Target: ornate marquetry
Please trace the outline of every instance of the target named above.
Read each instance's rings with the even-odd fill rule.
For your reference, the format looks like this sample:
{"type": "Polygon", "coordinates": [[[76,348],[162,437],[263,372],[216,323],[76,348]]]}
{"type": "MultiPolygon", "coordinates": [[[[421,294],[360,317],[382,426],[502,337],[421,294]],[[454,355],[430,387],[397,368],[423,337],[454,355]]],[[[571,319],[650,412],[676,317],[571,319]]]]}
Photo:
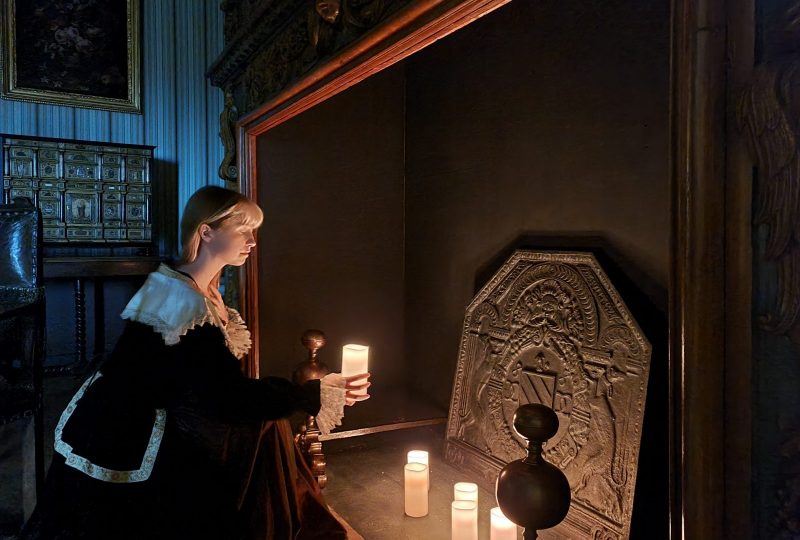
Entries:
{"type": "Polygon", "coordinates": [[[68,140],[13,136],[2,136],[3,200],[7,203],[18,197],[26,197],[38,205],[42,212],[44,243],[55,244],[84,243],[147,244],[152,243],[151,190],[151,165],[153,157],[153,147],[116,145],[68,140]]]}
{"type": "Polygon", "coordinates": [[[559,432],[548,442],[544,452],[546,459],[561,468],[569,480],[573,500],[566,520],[551,532],[539,532],[542,537],[606,540],[628,538],[638,460],[643,409],[645,403],[651,347],[592,254],[517,251],[467,307],[448,423],[446,456],[453,463],[471,470],[492,490],[501,466],[525,456],[524,443],[513,430],[513,412],[524,403],[542,403],[552,408],[560,418],[559,432]]]}

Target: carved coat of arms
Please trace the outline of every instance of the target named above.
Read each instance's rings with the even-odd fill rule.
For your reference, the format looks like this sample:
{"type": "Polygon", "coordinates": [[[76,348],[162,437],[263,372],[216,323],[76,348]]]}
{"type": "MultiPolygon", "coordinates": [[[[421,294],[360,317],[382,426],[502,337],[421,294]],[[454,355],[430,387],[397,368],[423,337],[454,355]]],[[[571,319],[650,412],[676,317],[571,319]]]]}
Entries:
{"type": "Polygon", "coordinates": [[[542,403],[552,408],[560,418],[559,432],[545,446],[545,458],[565,471],[572,491],[572,505],[565,521],[553,530],[539,532],[542,538],[585,538],[593,540],[616,540],[628,537],[635,484],[651,347],[593,255],[584,253],[517,251],[469,304],[465,317],[447,431],[447,459],[474,472],[491,489],[502,465],[525,455],[523,443],[513,430],[512,417],[519,404],[542,403]]]}

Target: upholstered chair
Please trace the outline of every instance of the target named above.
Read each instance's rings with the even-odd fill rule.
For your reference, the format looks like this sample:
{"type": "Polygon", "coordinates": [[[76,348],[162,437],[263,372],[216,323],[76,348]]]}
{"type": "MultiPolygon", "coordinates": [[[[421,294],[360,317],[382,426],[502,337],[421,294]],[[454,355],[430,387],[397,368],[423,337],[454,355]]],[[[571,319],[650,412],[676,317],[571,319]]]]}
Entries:
{"type": "Polygon", "coordinates": [[[0,205],[0,537],[19,528],[34,504],[36,491],[41,488],[44,476],[42,390],[42,378],[45,349],[44,329],[45,313],[44,289],[42,285],[42,236],[41,213],[28,199],[15,199],[12,204],[0,205]]]}

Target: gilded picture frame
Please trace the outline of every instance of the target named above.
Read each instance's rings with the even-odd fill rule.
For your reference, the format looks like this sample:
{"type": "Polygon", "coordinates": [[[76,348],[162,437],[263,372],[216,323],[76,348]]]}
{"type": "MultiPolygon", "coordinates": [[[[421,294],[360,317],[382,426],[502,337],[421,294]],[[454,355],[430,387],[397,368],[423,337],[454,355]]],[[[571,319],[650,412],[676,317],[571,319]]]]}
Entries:
{"type": "Polygon", "coordinates": [[[54,2],[50,0],[0,0],[1,47],[2,75],[0,97],[10,99],[67,106],[135,113],[141,113],[141,23],[140,0],[72,0],[68,2],[54,2]]]}

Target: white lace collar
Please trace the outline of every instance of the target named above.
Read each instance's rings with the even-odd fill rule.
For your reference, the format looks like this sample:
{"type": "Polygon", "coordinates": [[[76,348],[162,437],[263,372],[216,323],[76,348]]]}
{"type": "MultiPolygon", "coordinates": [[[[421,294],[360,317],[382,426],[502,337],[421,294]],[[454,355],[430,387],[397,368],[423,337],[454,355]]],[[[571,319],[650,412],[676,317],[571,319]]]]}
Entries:
{"type": "Polygon", "coordinates": [[[193,328],[210,322],[222,330],[229,350],[239,359],[247,353],[251,346],[250,333],[238,312],[234,309],[226,307],[228,315],[228,324],[223,324],[221,318],[210,301],[196,290],[189,278],[162,263],[156,272],[150,273],[143,285],[126,306],[121,315],[122,318],[148,325],[161,335],[166,345],[176,345],[181,337],[193,328]]]}

